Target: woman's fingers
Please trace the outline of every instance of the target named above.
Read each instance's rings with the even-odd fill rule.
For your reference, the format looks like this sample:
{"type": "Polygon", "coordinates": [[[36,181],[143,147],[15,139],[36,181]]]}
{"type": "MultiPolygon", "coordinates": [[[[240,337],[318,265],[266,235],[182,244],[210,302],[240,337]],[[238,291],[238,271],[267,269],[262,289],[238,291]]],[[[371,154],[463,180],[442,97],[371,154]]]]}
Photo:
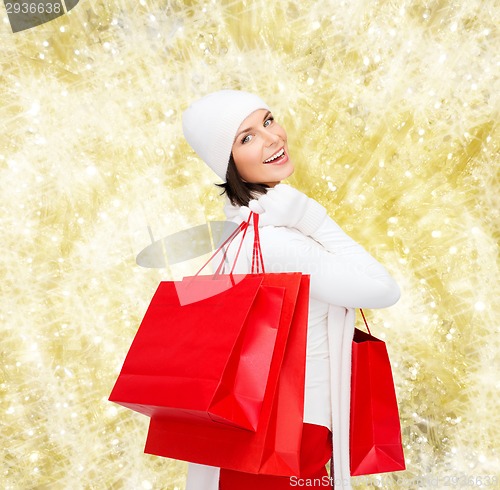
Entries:
{"type": "Polygon", "coordinates": [[[265,212],[268,208],[269,206],[272,202],[272,197],[268,194],[271,194],[269,190],[268,193],[264,194],[261,196],[259,198],[256,202],[257,202],[259,206],[262,210],[261,212],[265,212]]]}
{"type": "Polygon", "coordinates": [[[249,209],[257,214],[260,214],[264,212],[264,209],[259,201],[254,199],[249,202],[248,207],[249,209]]]}
{"type": "Polygon", "coordinates": [[[247,221],[249,217],[251,210],[246,206],[241,206],[239,209],[239,214],[241,218],[245,221],[247,221]]]}

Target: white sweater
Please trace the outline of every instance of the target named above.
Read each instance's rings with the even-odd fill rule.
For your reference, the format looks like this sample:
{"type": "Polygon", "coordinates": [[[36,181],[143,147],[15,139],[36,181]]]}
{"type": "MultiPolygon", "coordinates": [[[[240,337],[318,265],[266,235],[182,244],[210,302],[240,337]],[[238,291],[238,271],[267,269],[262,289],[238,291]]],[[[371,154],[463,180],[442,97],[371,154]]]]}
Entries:
{"type": "MultiPolygon", "coordinates": [[[[322,207],[312,208],[318,215],[308,217],[321,223],[309,237],[293,228],[274,226],[259,227],[261,246],[266,272],[278,272],[297,271],[310,275],[310,295],[307,344],[304,422],[326,426],[332,430],[334,442],[334,467],[336,488],[350,488],[349,449],[350,380],[351,372],[351,347],[354,328],[355,308],[381,308],[390,306],[399,300],[400,289],[385,268],[352,239],[329,217],[319,214],[322,207]]],[[[253,227],[249,227],[234,272],[239,273],[249,273],[253,248],[253,227]]],[[[224,209],[227,219],[237,224],[242,222],[238,208],[227,203],[224,209]]],[[[229,263],[233,263],[239,237],[228,251],[229,263]]],[[[190,464],[190,475],[187,489],[195,488],[193,469],[190,464]]],[[[196,490],[211,490],[209,486],[198,486],[196,490]]]]}

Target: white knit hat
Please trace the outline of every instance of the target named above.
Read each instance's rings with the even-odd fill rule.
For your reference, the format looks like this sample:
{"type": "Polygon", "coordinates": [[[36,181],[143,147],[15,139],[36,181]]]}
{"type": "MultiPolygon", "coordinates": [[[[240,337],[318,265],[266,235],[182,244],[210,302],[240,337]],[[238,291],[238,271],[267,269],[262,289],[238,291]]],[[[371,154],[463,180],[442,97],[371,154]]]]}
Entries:
{"type": "Polygon", "coordinates": [[[183,113],[182,121],[184,135],[189,144],[202,159],[222,180],[226,182],[226,174],[233,144],[238,128],[247,116],[259,109],[270,109],[257,95],[242,91],[230,90],[221,90],[207,95],[191,104],[183,113]]]}

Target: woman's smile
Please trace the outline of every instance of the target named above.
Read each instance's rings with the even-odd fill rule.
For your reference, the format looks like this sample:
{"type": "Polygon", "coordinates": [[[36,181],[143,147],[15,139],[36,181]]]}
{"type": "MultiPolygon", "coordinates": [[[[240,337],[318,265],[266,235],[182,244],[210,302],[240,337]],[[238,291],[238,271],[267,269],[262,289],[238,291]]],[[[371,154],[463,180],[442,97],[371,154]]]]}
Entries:
{"type": "Polygon", "coordinates": [[[288,161],[288,157],[286,154],[284,147],[272,156],[263,162],[265,164],[281,164],[286,163],[287,159],[288,161]]]}

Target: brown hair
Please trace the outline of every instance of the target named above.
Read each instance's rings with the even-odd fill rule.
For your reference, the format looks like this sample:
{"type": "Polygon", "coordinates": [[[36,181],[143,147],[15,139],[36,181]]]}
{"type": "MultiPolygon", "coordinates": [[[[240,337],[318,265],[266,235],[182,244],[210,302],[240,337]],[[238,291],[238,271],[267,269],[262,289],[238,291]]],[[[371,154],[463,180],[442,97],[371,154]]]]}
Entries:
{"type": "Polygon", "coordinates": [[[268,186],[264,184],[250,183],[243,181],[236,167],[232,154],[230,155],[225,183],[216,185],[224,189],[221,195],[226,194],[232,204],[236,206],[247,206],[250,200],[257,198],[262,194],[266,193],[268,186]]]}

